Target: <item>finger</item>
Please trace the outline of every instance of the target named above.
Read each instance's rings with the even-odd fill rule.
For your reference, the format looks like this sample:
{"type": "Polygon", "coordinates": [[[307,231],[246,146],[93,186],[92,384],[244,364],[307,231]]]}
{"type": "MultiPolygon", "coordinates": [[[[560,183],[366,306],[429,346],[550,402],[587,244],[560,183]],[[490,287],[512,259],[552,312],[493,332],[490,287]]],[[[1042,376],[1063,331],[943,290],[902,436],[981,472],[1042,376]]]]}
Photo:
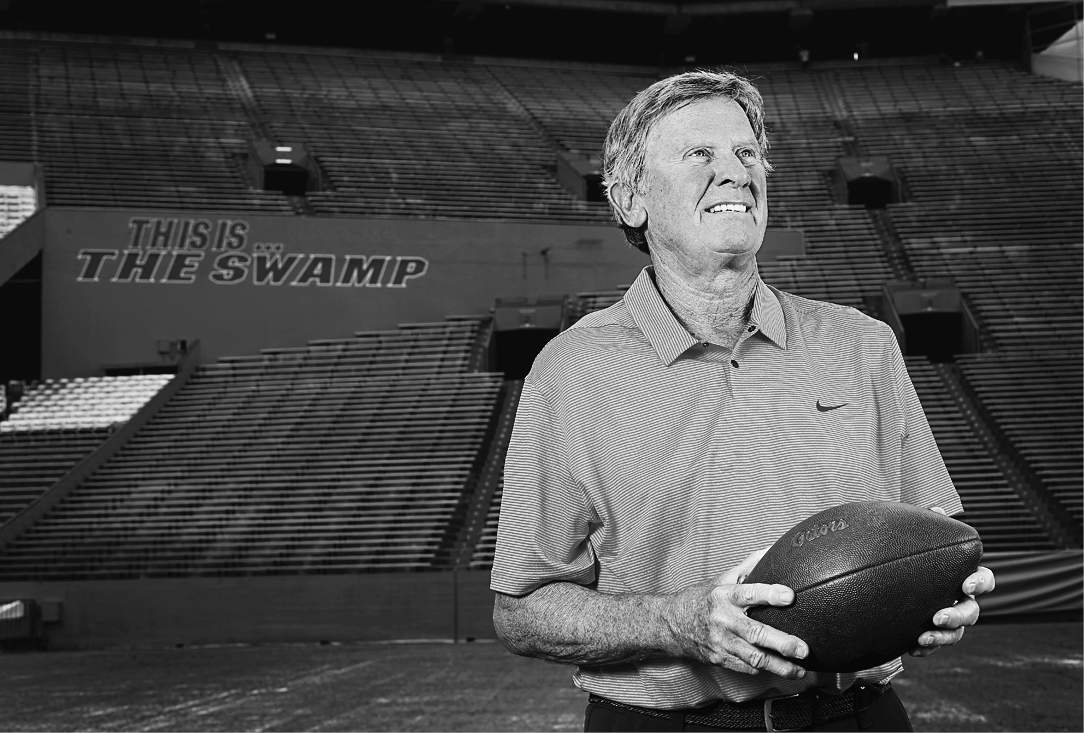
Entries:
{"type": "Polygon", "coordinates": [[[941,507],[931,507],[931,510],[940,514],[943,515],[947,516],[947,514],[946,510],[941,507]]]}
{"type": "Polygon", "coordinates": [[[996,584],[994,575],[990,569],[985,567],[979,566],[977,570],[966,578],[962,585],[963,592],[970,595],[976,595],[988,593],[994,589],[996,584]]]}
{"type": "Polygon", "coordinates": [[[935,652],[939,647],[917,647],[908,652],[909,656],[916,657],[925,657],[935,652]]]}
{"type": "Polygon", "coordinates": [[[731,670],[750,675],[760,674],[760,670],[750,665],[737,656],[728,652],[726,652],[711,661],[717,664],[731,670]]]}
{"type": "Polygon", "coordinates": [[[756,645],[748,643],[743,639],[735,637],[730,650],[746,664],[757,671],[766,671],[788,679],[797,679],[804,676],[805,670],[799,666],[768,650],[756,645]]]}
{"type": "Polygon", "coordinates": [[[771,547],[766,547],[749,554],[739,565],[721,574],[717,579],[717,584],[722,585],[728,585],[742,583],[771,547]]]}
{"type": "Polygon", "coordinates": [[[743,582],[748,575],[756,566],[771,547],[765,547],[750,554],[738,567],[738,583],[743,582]]]}
{"type": "Polygon", "coordinates": [[[807,645],[799,638],[747,617],[743,617],[737,621],[734,631],[738,639],[749,645],[768,652],[774,652],[793,659],[802,659],[808,656],[809,650],[807,645]]]}
{"type": "Polygon", "coordinates": [[[759,605],[787,606],[794,602],[794,593],[789,587],[778,584],[767,584],[754,583],[729,586],[727,591],[728,599],[732,604],[742,608],[759,605]]]}
{"type": "Polygon", "coordinates": [[[956,629],[948,630],[937,630],[925,632],[918,639],[920,649],[937,648],[944,646],[950,646],[958,643],[964,634],[965,628],[961,627],[956,629]]]}
{"type": "Polygon", "coordinates": [[[953,629],[973,625],[977,622],[980,612],[979,604],[972,598],[968,598],[950,608],[940,610],[933,616],[933,622],[936,626],[949,629],[953,629]]]}

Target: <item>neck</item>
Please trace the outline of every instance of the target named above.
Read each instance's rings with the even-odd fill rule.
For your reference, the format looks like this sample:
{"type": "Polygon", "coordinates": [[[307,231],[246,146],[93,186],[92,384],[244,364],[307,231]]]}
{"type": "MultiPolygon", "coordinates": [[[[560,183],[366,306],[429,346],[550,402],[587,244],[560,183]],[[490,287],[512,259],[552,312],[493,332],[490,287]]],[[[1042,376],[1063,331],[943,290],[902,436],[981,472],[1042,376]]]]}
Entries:
{"type": "Polygon", "coordinates": [[[735,346],[747,324],[758,279],[755,259],[749,258],[749,265],[732,269],[727,267],[711,273],[692,273],[684,268],[676,267],[666,258],[652,256],[655,278],[659,292],[678,320],[697,340],[731,348],[735,346]]]}

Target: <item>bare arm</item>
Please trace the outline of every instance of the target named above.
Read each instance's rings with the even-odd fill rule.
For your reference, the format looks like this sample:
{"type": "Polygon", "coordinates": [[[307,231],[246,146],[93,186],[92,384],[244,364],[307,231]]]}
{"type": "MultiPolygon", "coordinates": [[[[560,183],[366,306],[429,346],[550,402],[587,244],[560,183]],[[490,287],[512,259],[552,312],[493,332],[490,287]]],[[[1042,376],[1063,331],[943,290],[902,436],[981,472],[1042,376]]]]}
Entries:
{"type": "Polygon", "coordinates": [[[498,593],[495,603],[494,624],[498,636],[513,653],[559,662],[589,665],[613,664],[660,657],[693,659],[753,675],[764,669],[785,677],[800,678],[805,671],[783,657],[804,658],[809,648],[800,640],[746,617],[746,607],[765,604],[784,606],[793,602],[793,592],[783,585],[739,584],[764,552],[751,554],[741,565],[713,580],[673,594],[604,594],[572,583],[560,582],[548,584],[521,598],[498,593]]]}

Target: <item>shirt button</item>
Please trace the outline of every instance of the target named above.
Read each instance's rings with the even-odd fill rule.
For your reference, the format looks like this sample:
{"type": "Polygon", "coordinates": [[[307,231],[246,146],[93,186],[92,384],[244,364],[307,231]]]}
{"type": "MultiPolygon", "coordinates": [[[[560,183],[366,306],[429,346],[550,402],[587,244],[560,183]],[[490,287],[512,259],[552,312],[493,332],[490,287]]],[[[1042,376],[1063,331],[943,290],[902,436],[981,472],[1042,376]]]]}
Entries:
{"type": "Polygon", "coordinates": [[[757,327],[752,325],[750,326],[749,326],[747,330],[751,333],[755,331],[757,327]]]}
{"type": "Polygon", "coordinates": [[[731,360],[731,363],[732,367],[737,368],[739,368],[739,363],[735,360],[731,360]]]}

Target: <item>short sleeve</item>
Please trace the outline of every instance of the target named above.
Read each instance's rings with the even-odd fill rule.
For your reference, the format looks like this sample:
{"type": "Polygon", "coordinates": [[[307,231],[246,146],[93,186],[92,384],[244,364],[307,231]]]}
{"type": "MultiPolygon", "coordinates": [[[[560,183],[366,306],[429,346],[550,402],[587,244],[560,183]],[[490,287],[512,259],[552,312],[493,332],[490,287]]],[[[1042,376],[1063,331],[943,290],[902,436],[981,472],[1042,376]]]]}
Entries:
{"type": "Polygon", "coordinates": [[[592,512],[581,487],[571,475],[570,462],[561,416],[551,400],[529,380],[524,386],[505,463],[504,484],[494,561],[491,576],[491,589],[509,595],[524,595],[551,581],[570,581],[586,585],[595,581],[595,556],[588,539],[592,512]]]}
{"type": "Polygon", "coordinates": [[[949,475],[914,387],[894,334],[889,345],[889,358],[900,411],[901,449],[900,477],[901,481],[901,502],[927,508],[939,506],[951,516],[964,512],[961,501],[949,475]]]}

